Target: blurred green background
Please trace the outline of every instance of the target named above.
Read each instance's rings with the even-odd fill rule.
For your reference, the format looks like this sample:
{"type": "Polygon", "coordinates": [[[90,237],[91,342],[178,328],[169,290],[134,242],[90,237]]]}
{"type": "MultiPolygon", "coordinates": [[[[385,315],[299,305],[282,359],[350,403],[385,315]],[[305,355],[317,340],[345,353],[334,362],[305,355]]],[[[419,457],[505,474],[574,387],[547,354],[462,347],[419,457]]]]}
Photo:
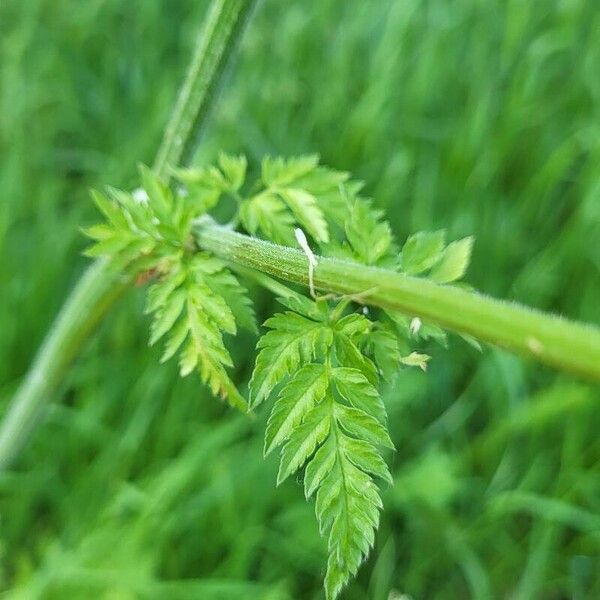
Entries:
{"type": "MultiPolygon", "coordinates": [[[[256,11],[204,135],[198,160],[211,161],[219,149],[247,153],[252,163],[263,155],[319,152],[327,165],[352,172],[389,215],[399,239],[419,229],[447,228],[451,238],[472,234],[478,239],[467,280],[483,291],[591,322],[600,322],[600,9],[590,0],[320,0],[283,2],[264,0],[256,11]]],[[[0,476],[0,586],[6,598],[320,599],[326,552],[301,487],[292,480],[275,490],[276,458],[261,459],[266,406],[255,422],[226,410],[193,378],[179,381],[174,363],[158,369],[158,350],[147,348],[148,320],[142,315],[143,291],[138,288],[112,312],[62,384],[46,420],[12,472],[0,476]]],[[[429,373],[407,371],[385,395],[397,452],[393,457],[394,487],[384,491],[385,509],[374,552],[343,596],[348,599],[439,598],[600,599],[600,409],[598,389],[489,347],[480,354],[453,336],[450,353],[434,347],[429,373]]],[[[97,219],[88,195],[89,187],[136,186],[136,162],[151,162],[208,2],[195,0],[1,0],[0,7],[0,407],[2,413],[59,308],[85,266],[80,227],[97,219]]],[[[243,387],[252,367],[254,339],[248,336],[235,345],[237,379],[243,387]]],[[[261,320],[273,310],[273,299],[261,294],[256,305],[261,320]]]]}

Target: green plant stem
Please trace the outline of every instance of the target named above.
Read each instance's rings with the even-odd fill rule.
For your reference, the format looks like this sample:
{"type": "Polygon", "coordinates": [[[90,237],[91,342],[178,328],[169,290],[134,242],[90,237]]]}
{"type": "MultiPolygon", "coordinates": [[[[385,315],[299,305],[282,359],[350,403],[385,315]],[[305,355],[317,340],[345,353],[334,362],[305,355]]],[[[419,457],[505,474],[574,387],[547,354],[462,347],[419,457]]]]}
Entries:
{"type": "MultiPolygon", "coordinates": [[[[514,303],[501,301],[456,287],[436,284],[426,279],[411,277],[395,272],[330,258],[320,257],[314,273],[314,285],[321,291],[345,295],[356,295],[368,304],[397,311],[498,346],[575,374],[600,381],[600,330],[592,326],[572,322],[557,316],[545,314],[514,303]]],[[[195,229],[198,246],[230,262],[257,270],[286,281],[308,285],[308,259],[302,251],[278,245],[240,234],[206,220],[198,223],[195,229]]]]}
{"type": "Polygon", "coordinates": [[[107,311],[131,284],[120,268],[107,259],[100,259],[88,268],[77,284],[46,337],[25,379],[14,398],[0,430],[0,471],[6,469],[21,449],[38,422],[49,396],[60,382],[69,366],[78,353],[81,346],[107,311]]]}
{"type": "Polygon", "coordinates": [[[220,80],[219,74],[223,72],[231,55],[239,40],[241,31],[255,0],[214,0],[211,6],[185,79],[179,94],[156,157],[153,169],[160,177],[169,178],[169,167],[187,163],[191,159],[202,124],[205,120],[213,93],[220,80]]]}
{"type": "MultiPolygon", "coordinates": [[[[36,356],[23,382],[17,391],[0,426],[0,471],[8,469],[33,432],[47,403],[51,398],[82,346],[104,314],[130,286],[131,282],[124,278],[120,269],[104,259],[95,262],[85,272],[67,299],[36,356]]],[[[212,95],[225,70],[227,62],[242,32],[242,26],[255,0],[213,0],[199,38],[172,116],[167,127],[155,161],[154,169],[159,176],[169,179],[169,167],[179,165],[191,155],[201,127],[205,122],[212,95]]]]}

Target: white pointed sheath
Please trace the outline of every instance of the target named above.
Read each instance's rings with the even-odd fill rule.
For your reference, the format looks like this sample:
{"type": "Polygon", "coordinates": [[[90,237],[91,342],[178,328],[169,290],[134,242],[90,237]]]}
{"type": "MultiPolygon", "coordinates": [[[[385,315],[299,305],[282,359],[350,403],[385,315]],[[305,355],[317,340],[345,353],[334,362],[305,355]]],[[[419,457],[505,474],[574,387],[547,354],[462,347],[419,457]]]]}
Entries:
{"type": "Polygon", "coordinates": [[[312,297],[315,298],[316,294],[314,286],[314,270],[317,265],[317,259],[308,244],[306,236],[303,230],[297,227],[294,231],[297,242],[307,257],[308,261],[309,290],[312,297]]]}
{"type": "Polygon", "coordinates": [[[139,187],[132,191],[132,196],[136,203],[141,204],[147,204],[149,199],[147,192],[143,189],[143,188],[139,187]]]}
{"type": "Polygon", "coordinates": [[[417,317],[416,317],[414,318],[413,318],[410,324],[409,329],[410,334],[414,337],[419,331],[421,327],[422,323],[421,319],[417,317]]]}

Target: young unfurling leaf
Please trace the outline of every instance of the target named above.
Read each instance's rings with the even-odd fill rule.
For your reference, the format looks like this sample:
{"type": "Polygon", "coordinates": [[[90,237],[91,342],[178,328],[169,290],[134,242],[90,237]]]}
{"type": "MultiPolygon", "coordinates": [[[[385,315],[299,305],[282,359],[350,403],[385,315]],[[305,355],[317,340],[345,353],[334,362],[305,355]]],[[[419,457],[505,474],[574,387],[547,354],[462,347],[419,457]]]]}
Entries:
{"type": "Polygon", "coordinates": [[[295,226],[300,226],[319,243],[327,243],[330,238],[330,225],[327,219],[337,216],[341,219],[345,218],[348,207],[340,188],[347,180],[348,174],[319,167],[316,154],[287,160],[279,158],[265,157],[262,163],[261,176],[262,189],[241,203],[240,218],[245,228],[252,234],[259,233],[274,242],[289,245],[294,244],[293,230],[295,226]]]}
{"type": "Polygon", "coordinates": [[[286,187],[311,172],[317,167],[319,160],[318,155],[309,155],[285,159],[281,157],[272,158],[274,157],[267,156],[263,159],[261,169],[261,177],[264,184],[269,187],[275,186],[282,187],[286,187]]]}
{"type": "Polygon", "coordinates": [[[177,178],[184,186],[186,201],[188,205],[194,208],[197,217],[215,207],[225,194],[237,194],[244,183],[246,175],[247,161],[244,156],[232,156],[221,152],[218,159],[218,166],[194,167],[183,169],[175,169],[174,173],[177,178]]]}
{"type": "Polygon", "coordinates": [[[466,272],[470,261],[474,237],[468,237],[452,242],[445,246],[445,232],[441,230],[436,232],[420,232],[409,237],[403,247],[401,255],[401,270],[408,274],[419,275],[424,275],[439,283],[450,283],[461,279],[466,272]]]}
{"type": "Polygon", "coordinates": [[[390,225],[384,220],[382,211],[373,208],[367,200],[357,198],[352,202],[349,214],[345,224],[346,237],[356,261],[369,265],[386,266],[393,266],[395,259],[396,249],[394,245],[390,225]]]}
{"type": "Polygon", "coordinates": [[[432,268],[441,258],[444,250],[445,240],[445,232],[443,230],[434,232],[420,232],[409,237],[402,249],[401,260],[401,267],[403,271],[409,274],[420,274],[432,268]]]}
{"type": "Polygon", "coordinates": [[[429,277],[435,281],[441,283],[449,283],[462,278],[466,272],[470,260],[473,243],[473,237],[467,237],[460,240],[450,243],[445,249],[441,259],[432,270],[429,277]]]}
{"type": "Polygon", "coordinates": [[[225,179],[228,183],[228,189],[235,192],[239,191],[245,180],[247,165],[247,160],[245,156],[232,156],[221,152],[218,159],[219,165],[225,179]]]}
{"type": "Polygon", "coordinates": [[[407,356],[400,358],[403,365],[417,367],[424,371],[427,369],[427,364],[431,358],[431,357],[425,354],[420,353],[416,352],[413,352],[407,356]]]}
{"type": "Polygon", "coordinates": [[[243,202],[240,208],[240,220],[247,231],[253,235],[260,233],[273,242],[285,245],[292,245],[294,238],[294,217],[287,209],[283,201],[269,190],[265,190],[243,202]]]}

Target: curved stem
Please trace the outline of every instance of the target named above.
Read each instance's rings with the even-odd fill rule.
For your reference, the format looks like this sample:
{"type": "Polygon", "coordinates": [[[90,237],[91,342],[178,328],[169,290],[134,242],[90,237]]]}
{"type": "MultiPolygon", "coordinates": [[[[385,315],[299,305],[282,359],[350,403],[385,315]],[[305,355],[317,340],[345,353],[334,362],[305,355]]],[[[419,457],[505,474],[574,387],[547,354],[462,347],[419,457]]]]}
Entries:
{"type": "MultiPolygon", "coordinates": [[[[9,407],[0,427],[0,472],[9,467],[34,430],[45,407],[82,346],[104,314],[129,287],[131,282],[124,278],[121,269],[107,260],[98,260],[88,268],[67,299],[9,407]]],[[[227,61],[241,34],[242,26],[254,0],[213,0],[177,102],[156,158],[154,170],[167,180],[169,167],[176,166],[191,155],[199,131],[205,120],[213,92],[224,72],[227,61]]]]}
{"type": "MultiPolygon", "coordinates": [[[[539,361],[579,375],[600,381],[600,330],[593,326],[576,323],[513,303],[501,301],[455,287],[436,284],[429,280],[407,276],[393,271],[330,258],[320,257],[314,273],[314,285],[320,290],[337,294],[358,295],[368,304],[402,312],[455,331],[535,359],[539,361]]],[[[195,231],[198,245],[228,261],[266,273],[286,281],[308,285],[308,268],[306,255],[299,250],[274,244],[237,233],[205,220],[197,225],[195,231]]]]}
{"type": "Polygon", "coordinates": [[[34,429],[52,392],[62,379],[65,372],[77,354],[81,346],[107,311],[122,294],[129,288],[131,281],[123,273],[119,266],[106,259],[100,259],[87,269],[69,297],[47,335],[13,401],[0,429],[0,471],[7,468],[23,446],[29,435],[34,429]]]}

